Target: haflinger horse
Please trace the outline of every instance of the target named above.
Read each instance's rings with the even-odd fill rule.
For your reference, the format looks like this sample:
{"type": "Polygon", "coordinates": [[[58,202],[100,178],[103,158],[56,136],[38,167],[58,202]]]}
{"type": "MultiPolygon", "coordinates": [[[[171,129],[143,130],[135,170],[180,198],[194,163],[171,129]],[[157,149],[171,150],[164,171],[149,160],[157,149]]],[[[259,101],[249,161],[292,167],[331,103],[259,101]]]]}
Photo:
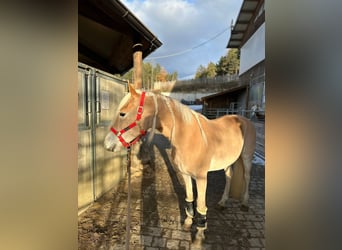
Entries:
{"type": "Polygon", "coordinates": [[[222,207],[227,207],[231,181],[233,174],[232,166],[238,160],[243,163],[243,173],[240,181],[244,183],[242,197],[242,207],[248,208],[250,174],[256,141],[256,133],[253,124],[246,118],[236,115],[227,115],[216,119],[210,120],[175,100],[171,98],[157,93],[140,91],[129,85],[129,92],[122,100],[118,108],[118,112],[111,125],[110,130],[104,141],[105,148],[110,151],[116,151],[123,146],[127,148],[136,142],[150,130],[148,141],[152,140],[155,130],[159,131],[170,140],[172,147],[171,157],[175,166],[180,172],[184,180],[186,194],[185,211],[187,216],[184,222],[184,227],[189,229],[193,222],[193,218],[196,218],[197,228],[207,228],[206,215],[207,211],[206,200],[207,176],[208,171],[225,170],[226,184],[221,200],[217,204],[222,207]],[[192,184],[192,179],[196,181],[197,192],[196,213],[194,207],[194,200],[192,184]]]}

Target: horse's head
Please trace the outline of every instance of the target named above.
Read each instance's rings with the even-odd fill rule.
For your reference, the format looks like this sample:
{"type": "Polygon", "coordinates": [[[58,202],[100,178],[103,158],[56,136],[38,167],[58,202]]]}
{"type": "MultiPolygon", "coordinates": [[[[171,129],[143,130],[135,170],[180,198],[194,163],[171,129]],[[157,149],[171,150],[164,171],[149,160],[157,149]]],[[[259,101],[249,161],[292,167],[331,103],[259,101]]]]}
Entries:
{"type": "Polygon", "coordinates": [[[105,149],[109,151],[119,151],[122,146],[127,148],[138,141],[146,132],[150,128],[155,128],[156,110],[155,103],[156,103],[155,99],[143,92],[138,91],[134,89],[130,84],[129,86],[129,92],[122,100],[118,108],[118,112],[114,118],[110,127],[110,131],[105,138],[104,143],[105,149]]]}

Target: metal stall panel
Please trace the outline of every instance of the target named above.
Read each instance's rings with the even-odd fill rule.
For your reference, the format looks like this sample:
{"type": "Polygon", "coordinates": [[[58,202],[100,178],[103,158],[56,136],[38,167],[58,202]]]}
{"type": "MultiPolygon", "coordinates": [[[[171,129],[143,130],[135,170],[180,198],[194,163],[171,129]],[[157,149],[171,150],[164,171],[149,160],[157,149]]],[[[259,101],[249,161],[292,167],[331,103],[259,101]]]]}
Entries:
{"type": "Polygon", "coordinates": [[[126,93],[127,83],[115,77],[96,70],[83,64],[79,64],[78,75],[78,203],[79,213],[83,212],[90,204],[111,188],[115,187],[124,176],[126,164],[126,150],[118,153],[109,152],[104,149],[103,142],[105,137],[109,130],[109,126],[113,118],[119,103],[126,93]]]}
{"type": "Polygon", "coordinates": [[[78,205],[79,211],[84,210],[87,206],[93,202],[94,195],[93,194],[93,166],[92,151],[91,147],[92,143],[92,139],[90,123],[90,102],[88,102],[88,76],[90,72],[79,68],[78,75],[78,205]]]}
{"type": "Polygon", "coordinates": [[[96,72],[95,77],[96,88],[95,105],[96,114],[95,133],[95,143],[96,147],[95,150],[96,154],[95,173],[95,200],[104,193],[117,185],[120,180],[124,177],[126,166],[126,151],[124,150],[118,153],[109,152],[104,149],[103,142],[106,135],[109,131],[109,126],[112,121],[121,100],[124,96],[126,94],[127,82],[121,80],[117,78],[109,76],[103,73],[96,72]]]}

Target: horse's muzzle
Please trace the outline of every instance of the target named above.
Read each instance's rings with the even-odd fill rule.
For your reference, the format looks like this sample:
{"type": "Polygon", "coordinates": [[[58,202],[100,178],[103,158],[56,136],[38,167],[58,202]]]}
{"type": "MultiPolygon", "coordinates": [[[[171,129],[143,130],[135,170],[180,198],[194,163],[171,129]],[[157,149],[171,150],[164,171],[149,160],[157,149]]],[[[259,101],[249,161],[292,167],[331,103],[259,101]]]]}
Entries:
{"type": "Polygon", "coordinates": [[[105,136],[104,144],[104,148],[108,151],[112,151],[113,153],[115,149],[118,141],[117,136],[116,136],[112,133],[108,133],[106,137],[105,136]]]}

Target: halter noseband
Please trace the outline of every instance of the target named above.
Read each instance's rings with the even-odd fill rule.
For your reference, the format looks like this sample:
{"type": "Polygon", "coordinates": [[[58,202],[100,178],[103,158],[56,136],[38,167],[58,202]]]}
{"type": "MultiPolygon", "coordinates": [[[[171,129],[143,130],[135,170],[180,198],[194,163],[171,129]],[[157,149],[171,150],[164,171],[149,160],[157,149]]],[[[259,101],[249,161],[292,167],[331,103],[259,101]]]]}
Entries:
{"type": "Polygon", "coordinates": [[[143,135],[144,136],[146,133],[146,131],[140,128],[140,134],[131,141],[130,142],[126,142],[124,138],[122,136],[124,133],[138,125],[139,122],[142,116],[143,111],[143,107],[145,98],[145,92],[142,92],[140,100],[140,103],[137,111],[136,120],[129,125],[123,129],[119,131],[115,130],[112,126],[110,130],[116,135],[122,144],[125,148],[129,148],[132,145],[139,141],[143,135]]]}

